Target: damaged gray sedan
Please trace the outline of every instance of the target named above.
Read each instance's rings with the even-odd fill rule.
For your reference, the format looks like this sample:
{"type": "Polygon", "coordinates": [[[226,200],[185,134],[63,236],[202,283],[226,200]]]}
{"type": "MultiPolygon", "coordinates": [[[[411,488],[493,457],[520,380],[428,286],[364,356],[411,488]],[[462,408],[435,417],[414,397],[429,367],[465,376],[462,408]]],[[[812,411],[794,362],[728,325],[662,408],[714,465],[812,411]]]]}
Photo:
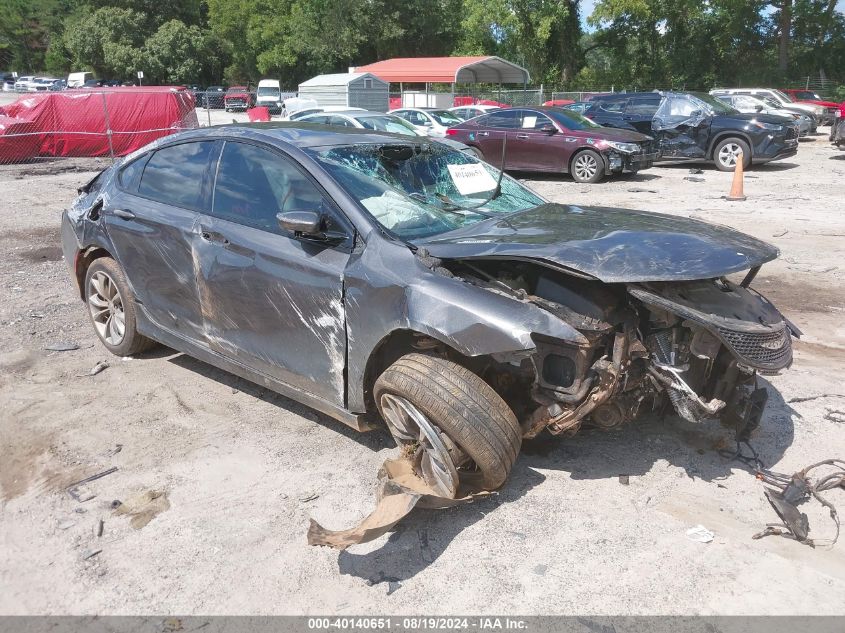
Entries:
{"type": "Polygon", "coordinates": [[[158,342],[291,397],[364,432],[384,423],[425,483],[439,496],[454,497],[464,475],[493,490],[505,482],[523,440],[544,432],[571,435],[587,425],[609,430],[651,410],[672,410],[688,421],[719,419],[743,436],[759,424],[767,397],[756,376],[785,369],[792,361],[791,336],[800,334],[751,284],[760,266],[778,256],[774,247],[728,228],[677,217],[615,209],[552,204],[488,164],[428,139],[356,130],[338,131],[302,123],[228,126],[191,131],[161,139],[111,167],[87,184],[61,222],[64,253],[102,345],[117,355],[135,354],[158,342]]]}

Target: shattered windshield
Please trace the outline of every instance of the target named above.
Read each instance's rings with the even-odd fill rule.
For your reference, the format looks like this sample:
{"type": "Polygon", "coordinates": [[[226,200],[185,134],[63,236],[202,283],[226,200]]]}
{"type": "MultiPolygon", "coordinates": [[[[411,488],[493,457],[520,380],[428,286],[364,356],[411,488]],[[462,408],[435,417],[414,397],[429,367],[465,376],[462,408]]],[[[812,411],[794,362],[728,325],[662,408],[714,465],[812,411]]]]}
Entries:
{"type": "Polygon", "coordinates": [[[504,176],[498,193],[496,187],[500,172],[491,166],[471,156],[438,143],[400,144],[387,145],[375,144],[312,149],[310,153],[352,197],[356,199],[382,226],[404,239],[419,239],[461,228],[488,218],[539,206],[545,201],[510,177],[504,176]]]}

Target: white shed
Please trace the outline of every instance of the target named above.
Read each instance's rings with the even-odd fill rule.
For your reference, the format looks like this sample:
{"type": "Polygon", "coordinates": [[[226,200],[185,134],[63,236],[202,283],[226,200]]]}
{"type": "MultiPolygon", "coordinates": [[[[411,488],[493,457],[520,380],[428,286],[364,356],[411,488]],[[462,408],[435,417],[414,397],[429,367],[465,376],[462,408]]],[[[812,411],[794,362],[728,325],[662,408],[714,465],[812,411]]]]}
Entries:
{"type": "Polygon", "coordinates": [[[322,107],[333,106],[343,106],[385,112],[389,109],[389,84],[370,73],[343,73],[320,75],[306,81],[299,85],[298,97],[313,99],[322,107]]]}

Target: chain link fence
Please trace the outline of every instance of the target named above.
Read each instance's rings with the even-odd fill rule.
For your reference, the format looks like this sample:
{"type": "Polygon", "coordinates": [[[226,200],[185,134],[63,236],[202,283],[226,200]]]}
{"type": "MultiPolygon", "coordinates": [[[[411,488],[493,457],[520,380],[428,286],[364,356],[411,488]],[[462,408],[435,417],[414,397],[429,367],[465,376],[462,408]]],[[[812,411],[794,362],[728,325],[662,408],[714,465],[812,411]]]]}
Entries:
{"type": "Polygon", "coordinates": [[[127,154],[161,137],[199,126],[194,95],[187,90],[167,87],[128,88],[76,90],[20,95],[5,95],[0,105],[0,164],[31,162],[62,158],[103,157],[113,159],[127,154]]]}

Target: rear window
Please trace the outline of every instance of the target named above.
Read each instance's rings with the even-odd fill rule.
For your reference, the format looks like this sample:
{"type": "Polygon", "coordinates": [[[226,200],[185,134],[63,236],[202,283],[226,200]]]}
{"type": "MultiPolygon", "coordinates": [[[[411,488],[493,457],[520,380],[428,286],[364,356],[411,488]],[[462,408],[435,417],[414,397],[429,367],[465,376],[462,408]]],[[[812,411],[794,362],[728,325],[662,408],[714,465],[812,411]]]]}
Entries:
{"type": "Polygon", "coordinates": [[[121,169],[118,174],[118,181],[121,187],[128,190],[133,190],[137,187],[138,177],[142,171],[148,157],[149,156],[143,156],[133,161],[121,169]]]}
{"type": "Polygon", "coordinates": [[[626,114],[642,116],[653,116],[656,112],[660,104],[660,98],[655,98],[647,97],[645,98],[632,98],[628,103],[625,109],[626,114]]]}
{"type": "Polygon", "coordinates": [[[202,210],[202,190],[208,164],[214,145],[212,141],[184,143],[163,148],[154,153],[144,168],[138,193],[154,200],[179,207],[202,210]]]}

